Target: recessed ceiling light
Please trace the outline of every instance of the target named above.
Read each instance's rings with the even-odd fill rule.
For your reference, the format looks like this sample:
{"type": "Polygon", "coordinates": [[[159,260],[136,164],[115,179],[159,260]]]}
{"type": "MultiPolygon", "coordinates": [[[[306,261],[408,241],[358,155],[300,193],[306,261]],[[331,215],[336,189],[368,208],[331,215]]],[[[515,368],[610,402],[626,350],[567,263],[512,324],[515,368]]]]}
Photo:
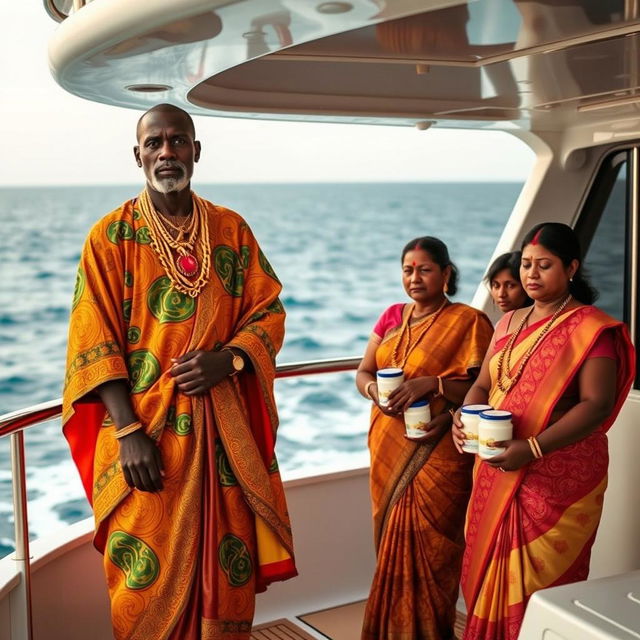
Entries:
{"type": "Polygon", "coordinates": [[[348,12],[353,9],[353,5],[347,2],[341,2],[334,1],[330,2],[325,2],[318,5],[316,9],[319,13],[326,14],[340,14],[348,12]]]}
{"type": "Polygon", "coordinates": [[[163,84],[136,84],[134,85],[129,85],[125,87],[129,91],[141,93],[149,93],[162,92],[167,91],[172,89],[173,87],[163,84]]]}

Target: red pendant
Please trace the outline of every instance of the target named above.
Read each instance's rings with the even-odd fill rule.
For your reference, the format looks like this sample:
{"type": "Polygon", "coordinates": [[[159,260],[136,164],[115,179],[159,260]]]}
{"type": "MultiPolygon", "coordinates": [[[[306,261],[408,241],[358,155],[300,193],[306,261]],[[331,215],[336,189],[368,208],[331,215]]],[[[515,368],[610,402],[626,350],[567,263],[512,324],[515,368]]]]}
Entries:
{"type": "Polygon", "coordinates": [[[199,265],[196,257],[191,254],[188,254],[179,256],[176,260],[176,265],[181,274],[187,277],[192,277],[197,273],[199,265]]]}

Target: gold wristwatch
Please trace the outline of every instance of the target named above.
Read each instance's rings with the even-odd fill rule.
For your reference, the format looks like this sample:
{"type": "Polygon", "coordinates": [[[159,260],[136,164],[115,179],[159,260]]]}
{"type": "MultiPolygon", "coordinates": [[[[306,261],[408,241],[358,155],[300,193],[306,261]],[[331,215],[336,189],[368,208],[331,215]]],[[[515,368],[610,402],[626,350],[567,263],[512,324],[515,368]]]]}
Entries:
{"type": "Polygon", "coordinates": [[[233,371],[228,375],[234,376],[243,370],[245,366],[245,362],[243,358],[239,355],[235,353],[230,349],[226,349],[231,352],[232,356],[232,363],[233,371]]]}

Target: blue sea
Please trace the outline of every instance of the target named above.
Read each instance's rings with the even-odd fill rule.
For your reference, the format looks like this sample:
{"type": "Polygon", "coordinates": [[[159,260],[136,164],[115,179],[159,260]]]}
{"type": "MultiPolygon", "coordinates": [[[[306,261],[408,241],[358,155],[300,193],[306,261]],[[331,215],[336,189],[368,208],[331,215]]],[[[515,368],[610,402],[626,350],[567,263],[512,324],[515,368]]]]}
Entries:
{"type": "MultiPolygon", "coordinates": [[[[389,305],[406,299],[400,283],[400,251],[409,240],[420,235],[436,235],[446,242],[461,274],[458,301],[470,301],[522,186],[515,183],[451,183],[363,184],[272,184],[194,185],[200,195],[237,211],[245,217],[283,283],[282,301],[287,311],[287,334],[278,362],[282,363],[362,354],[377,316],[389,305]]],[[[64,369],[68,317],[77,263],[85,235],[96,220],[139,191],[134,186],[97,186],[93,187],[0,188],[0,263],[2,270],[0,296],[0,414],[59,397],[64,369]]],[[[284,477],[368,465],[366,446],[369,406],[354,388],[354,372],[285,379],[275,384],[281,422],[276,449],[284,477]]],[[[31,537],[38,537],[91,514],[56,419],[26,432],[31,537]]],[[[13,542],[9,445],[7,438],[0,440],[0,557],[10,552],[13,542]]]]}

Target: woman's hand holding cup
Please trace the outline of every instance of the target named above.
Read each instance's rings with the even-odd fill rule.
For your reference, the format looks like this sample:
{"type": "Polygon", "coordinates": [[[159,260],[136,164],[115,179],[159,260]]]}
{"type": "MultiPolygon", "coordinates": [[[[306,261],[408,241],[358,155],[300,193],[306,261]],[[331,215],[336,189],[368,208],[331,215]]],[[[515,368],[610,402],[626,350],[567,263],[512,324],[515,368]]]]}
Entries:
{"type": "Polygon", "coordinates": [[[434,392],[434,383],[437,391],[437,378],[433,376],[425,376],[423,377],[413,378],[406,380],[396,389],[389,395],[388,408],[396,415],[405,411],[415,402],[421,399],[426,398],[429,394],[434,392]]]}
{"type": "Polygon", "coordinates": [[[464,433],[463,429],[463,425],[460,418],[461,410],[459,407],[452,415],[452,423],[451,432],[454,445],[460,454],[465,453],[462,447],[465,441],[464,433]]]}
{"type": "Polygon", "coordinates": [[[425,431],[423,436],[419,437],[411,437],[405,434],[405,438],[418,443],[428,443],[439,440],[440,436],[448,429],[450,425],[451,417],[449,413],[445,412],[437,416],[430,421],[426,430],[425,431]]]}

